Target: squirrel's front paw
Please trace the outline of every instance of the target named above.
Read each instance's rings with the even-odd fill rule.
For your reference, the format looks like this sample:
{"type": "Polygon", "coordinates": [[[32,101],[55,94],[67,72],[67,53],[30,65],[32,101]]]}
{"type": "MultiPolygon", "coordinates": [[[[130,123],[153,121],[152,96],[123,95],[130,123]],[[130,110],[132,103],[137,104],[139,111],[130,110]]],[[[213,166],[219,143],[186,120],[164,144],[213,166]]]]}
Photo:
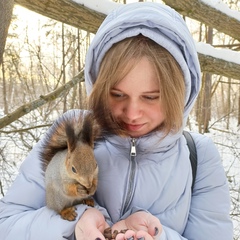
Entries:
{"type": "Polygon", "coordinates": [[[74,221],[76,219],[77,215],[76,208],[74,207],[68,207],[70,208],[66,208],[62,210],[61,210],[60,214],[63,219],[70,221],[74,221]]]}
{"type": "Polygon", "coordinates": [[[77,189],[78,195],[83,196],[87,196],[88,195],[87,190],[83,185],[79,184],[77,184],[77,189]]]}
{"type": "Polygon", "coordinates": [[[82,185],[78,183],[72,183],[74,184],[69,184],[65,189],[66,195],[79,198],[87,198],[89,195],[89,193],[87,189],[82,185]]]}
{"type": "Polygon", "coordinates": [[[94,207],[94,199],[92,198],[86,198],[88,199],[83,199],[82,202],[82,204],[85,204],[89,206],[94,207]]]}

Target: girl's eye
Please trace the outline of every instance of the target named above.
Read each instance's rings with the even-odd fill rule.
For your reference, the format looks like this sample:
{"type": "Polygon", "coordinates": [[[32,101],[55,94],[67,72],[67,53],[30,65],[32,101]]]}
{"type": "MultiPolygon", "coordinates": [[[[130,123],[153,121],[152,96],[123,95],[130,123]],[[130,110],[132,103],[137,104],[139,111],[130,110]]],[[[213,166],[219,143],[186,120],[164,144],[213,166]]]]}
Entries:
{"type": "Polygon", "coordinates": [[[72,172],[76,174],[77,172],[74,166],[72,166],[72,172]]]}
{"type": "Polygon", "coordinates": [[[119,92],[110,92],[111,96],[114,98],[123,98],[124,96],[124,94],[119,92]]]}
{"type": "Polygon", "coordinates": [[[159,99],[159,96],[142,96],[147,100],[151,100],[151,101],[159,99]]]}

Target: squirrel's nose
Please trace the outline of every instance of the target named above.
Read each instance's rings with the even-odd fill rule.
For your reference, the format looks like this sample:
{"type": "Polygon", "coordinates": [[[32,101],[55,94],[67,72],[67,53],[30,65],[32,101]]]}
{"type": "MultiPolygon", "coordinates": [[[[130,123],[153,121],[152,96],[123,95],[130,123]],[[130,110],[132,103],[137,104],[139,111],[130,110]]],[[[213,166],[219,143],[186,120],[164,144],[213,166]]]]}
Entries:
{"type": "Polygon", "coordinates": [[[91,180],[90,180],[85,184],[84,185],[87,190],[90,190],[93,184],[92,178],[91,180]]]}

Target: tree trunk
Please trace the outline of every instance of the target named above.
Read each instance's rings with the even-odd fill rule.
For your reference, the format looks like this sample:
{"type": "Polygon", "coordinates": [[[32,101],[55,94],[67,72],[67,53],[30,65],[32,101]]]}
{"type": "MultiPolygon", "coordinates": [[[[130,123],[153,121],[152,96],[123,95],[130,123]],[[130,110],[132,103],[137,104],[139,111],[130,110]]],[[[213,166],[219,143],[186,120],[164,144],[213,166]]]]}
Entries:
{"type": "Polygon", "coordinates": [[[226,114],[227,118],[226,120],[227,124],[226,125],[226,129],[229,130],[230,123],[230,119],[231,105],[231,78],[228,78],[228,82],[227,95],[227,101],[226,114]]]}
{"type": "MultiPolygon", "coordinates": [[[[204,131],[205,133],[209,132],[208,126],[209,128],[209,123],[211,116],[211,98],[212,80],[212,74],[208,73],[206,73],[205,76],[205,81],[204,98],[203,106],[204,112],[204,131]]],[[[209,27],[207,29],[207,36],[206,41],[207,43],[212,45],[213,39],[213,28],[209,27]]]]}
{"type": "Polygon", "coordinates": [[[42,15],[56,20],[83,30],[89,31],[95,33],[105,17],[105,15],[99,12],[94,11],[82,5],[70,0],[15,0],[15,3],[20,5],[28,9],[38,13],[42,15]]]}
{"type": "Polygon", "coordinates": [[[240,126],[240,93],[239,95],[240,90],[240,86],[239,84],[238,98],[238,126],[240,126]]]}
{"type": "Polygon", "coordinates": [[[2,91],[3,99],[4,109],[4,113],[5,115],[8,114],[8,108],[7,93],[7,89],[6,85],[7,86],[6,82],[5,73],[4,63],[2,63],[2,77],[3,87],[2,91]]]}
{"type": "Polygon", "coordinates": [[[209,131],[209,123],[211,116],[211,91],[212,79],[212,75],[208,73],[206,73],[205,76],[204,94],[203,105],[203,129],[204,133],[208,133],[209,131]]]}
{"type": "MultiPolygon", "coordinates": [[[[63,77],[62,82],[63,80],[63,86],[66,82],[66,71],[65,56],[65,38],[64,27],[64,23],[62,23],[62,73],[63,77]]],[[[66,104],[67,100],[67,96],[64,96],[63,99],[63,112],[66,112],[67,108],[67,105],[66,107],[67,103],[66,104]]]]}
{"type": "Polygon", "coordinates": [[[12,15],[12,11],[14,4],[14,0],[0,0],[0,66],[1,66],[3,59],[3,54],[7,37],[8,33],[8,29],[10,24],[12,15]]]}
{"type": "MultiPolygon", "coordinates": [[[[71,62],[72,76],[75,76],[76,74],[76,68],[77,70],[76,61],[76,49],[77,49],[75,45],[76,41],[76,36],[73,34],[70,35],[71,41],[71,45],[70,52],[72,57],[71,62]]],[[[77,107],[75,105],[76,101],[77,97],[78,99],[77,92],[77,86],[75,86],[72,90],[72,95],[70,100],[68,101],[72,101],[70,103],[70,109],[73,109],[77,107]]]]}
{"type": "MultiPolygon", "coordinates": [[[[208,132],[210,118],[211,116],[211,98],[212,80],[212,75],[209,73],[204,73],[202,79],[202,87],[201,92],[199,96],[199,100],[198,105],[199,109],[198,112],[198,116],[199,132],[203,133],[204,132],[208,132]]],[[[206,41],[208,44],[212,44],[213,34],[213,29],[208,27],[205,28],[207,29],[206,32],[207,32],[206,41]]]]}

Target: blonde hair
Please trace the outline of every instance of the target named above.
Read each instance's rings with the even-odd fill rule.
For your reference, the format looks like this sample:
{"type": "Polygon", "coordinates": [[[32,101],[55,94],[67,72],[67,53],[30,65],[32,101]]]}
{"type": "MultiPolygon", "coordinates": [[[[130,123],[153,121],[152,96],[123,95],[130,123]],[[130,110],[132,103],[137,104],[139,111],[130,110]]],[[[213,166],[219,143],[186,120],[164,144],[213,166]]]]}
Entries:
{"type": "Polygon", "coordinates": [[[93,89],[89,97],[89,107],[93,112],[100,125],[106,130],[116,134],[125,134],[114,117],[111,114],[109,103],[110,90],[123,79],[139,61],[143,57],[147,57],[155,70],[159,87],[161,105],[163,106],[166,118],[159,128],[156,130],[162,130],[166,135],[171,131],[176,132],[181,128],[183,119],[185,91],[185,85],[182,71],[178,63],[168,51],[152,40],[142,35],[137,36],[125,39],[113,45],[105,55],[101,63],[99,72],[96,81],[93,86],[93,89]]]}

